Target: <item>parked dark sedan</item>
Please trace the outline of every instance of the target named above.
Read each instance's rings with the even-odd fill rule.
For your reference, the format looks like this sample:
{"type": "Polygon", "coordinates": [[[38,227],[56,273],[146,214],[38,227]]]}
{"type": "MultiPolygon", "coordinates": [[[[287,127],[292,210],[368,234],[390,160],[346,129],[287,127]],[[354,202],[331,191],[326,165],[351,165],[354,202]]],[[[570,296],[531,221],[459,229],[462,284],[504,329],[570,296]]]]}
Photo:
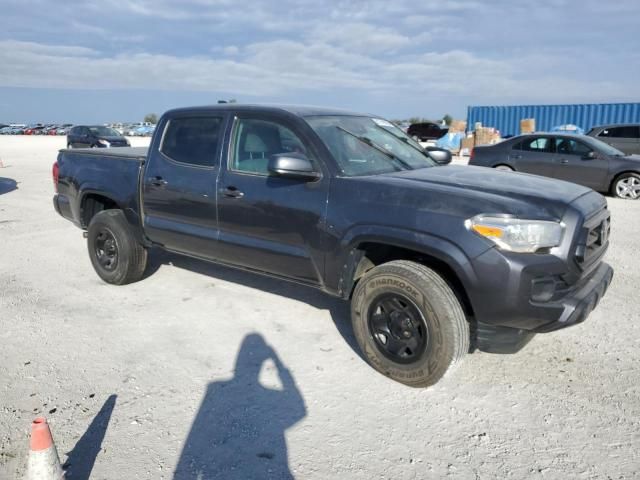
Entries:
{"type": "Polygon", "coordinates": [[[615,125],[609,125],[594,127],[586,134],[598,139],[627,154],[640,154],[640,124],[617,124],[615,125]]]}
{"type": "Polygon", "coordinates": [[[608,192],[620,198],[631,199],[640,199],[640,155],[628,155],[592,137],[581,135],[542,133],[517,136],[494,145],[475,147],[468,164],[495,168],[502,170],[517,171],[551,177],[580,184],[601,192],[608,192]]]}
{"type": "Polygon", "coordinates": [[[103,126],[84,126],[81,125],[72,127],[67,136],[67,148],[97,148],[120,147],[126,147],[130,145],[127,139],[115,130],[111,128],[103,126]]]}
{"type": "Polygon", "coordinates": [[[430,122],[424,122],[418,123],[411,124],[407,130],[407,135],[408,135],[418,141],[424,142],[431,140],[437,140],[444,136],[448,131],[448,127],[443,127],[436,123],[430,122]]]}

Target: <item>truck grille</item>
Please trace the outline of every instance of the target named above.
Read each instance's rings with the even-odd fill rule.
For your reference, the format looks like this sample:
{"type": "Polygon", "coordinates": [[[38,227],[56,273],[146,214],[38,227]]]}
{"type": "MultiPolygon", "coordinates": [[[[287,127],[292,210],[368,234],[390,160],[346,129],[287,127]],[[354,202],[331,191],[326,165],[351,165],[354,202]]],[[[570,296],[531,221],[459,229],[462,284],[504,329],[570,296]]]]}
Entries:
{"type": "Polygon", "coordinates": [[[578,265],[585,268],[593,264],[603,256],[608,246],[611,226],[609,210],[603,208],[597,215],[586,221],[576,249],[576,260],[578,265]]]}

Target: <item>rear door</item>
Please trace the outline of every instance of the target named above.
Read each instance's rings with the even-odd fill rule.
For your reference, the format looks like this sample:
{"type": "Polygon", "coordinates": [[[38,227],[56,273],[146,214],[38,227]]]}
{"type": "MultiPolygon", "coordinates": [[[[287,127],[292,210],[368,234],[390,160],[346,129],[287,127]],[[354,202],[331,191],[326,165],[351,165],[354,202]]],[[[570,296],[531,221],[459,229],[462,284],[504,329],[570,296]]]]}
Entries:
{"type": "Polygon", "coordinates": [[[303,154],[310,158],[320,173],[324,167],[313,144],[310,128],[285,116],[253,113],[239,113],[235,119],[229,146],[229,152],[218,181],[218,207],[221,255],[226,262],[298,280],[305,283],[320,284],[324,267],[323,239],[326,235],[324,222],[328,191],[329,178],[326,172],[319,180],[309,181],[273,176],[268,170],[268,162],[271,155],[290,152],[303,154]]]}
{"type": "Polygon", "coordinates": [[[197,256],[215,259],[217,238],[216,179],[219,169],[222,140],[226,126],[226,112],[207,114],[201,112],[197,114],[178,114],[166,120],[159,127],[163,133],[155,136],[149,151],[149,156],[142,180],[143,223],[146,235],[154,242],[164,245],[167,249],[197,256]]]}
{"type": "Polygon", "coordinates": [[[621,126],[606,128],[601,131],[597,136],[597,138],[627,154],[640,154],[640,126],[634,125],[630,125],[626,126],[621,126]]]}
{"type": "Polygon", "coordinates": [[[547,136],[530,136],[524,138],[522,141],[515,143],[511,150],[510,157],[511,163],[515,166],[517,171],[545,176],[552,177],[554,173],[554,145],[551,138],[547,136]]]}
{"type": "Polygon", "coordinates": [[[609,161],[607,157],[602,154],[597,154],[590,146],[576,138],[568,137],[557,137],[553,139],[555,145],[556,159],[554,174],[556,178],[583,185],[599,191],[606,190],[608,177],[609,161]],[[593,157],[589,156],[592,154],[596,155],[593,157]]]}

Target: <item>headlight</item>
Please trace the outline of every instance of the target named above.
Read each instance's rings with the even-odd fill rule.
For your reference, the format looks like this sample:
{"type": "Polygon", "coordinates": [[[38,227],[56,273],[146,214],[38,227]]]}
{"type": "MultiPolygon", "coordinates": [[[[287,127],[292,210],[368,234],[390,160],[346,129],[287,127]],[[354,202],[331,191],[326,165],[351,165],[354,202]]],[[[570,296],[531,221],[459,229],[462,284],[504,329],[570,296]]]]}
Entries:
{"type": "Polygon", "coordinates": [[[98,142],[99,143],[104,146],[106,147],[110,147],[110,142],[107,142],[109,141],[103,139],[99,139],[98,142]]]}
{"type": "Polygon", "coordinates": [[[561,242],[564,230],[564,224],[552,221],[528,220],[515,218],[507,215],[479,215],[465,221],[465,225],[468,229],[494,242],[500,248],[507,251],[533,253],[541,249],[559,246],[561,242]]]}

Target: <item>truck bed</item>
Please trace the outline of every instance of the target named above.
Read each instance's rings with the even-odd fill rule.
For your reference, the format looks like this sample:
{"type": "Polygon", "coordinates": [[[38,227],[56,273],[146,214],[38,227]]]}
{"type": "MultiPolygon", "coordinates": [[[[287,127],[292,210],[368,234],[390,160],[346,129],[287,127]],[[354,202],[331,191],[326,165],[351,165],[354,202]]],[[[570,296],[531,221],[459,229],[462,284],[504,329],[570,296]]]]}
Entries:
{"type": "Polygon", "coordinates": [[[60,150],[66,155],[71,154],[94,155],[102,157],[115,157],[121,159],[126,159],[139,161],[143,161],[146,159],[148,151],[148,147],[118,147],[114,148],[91,148],[69,149],[60,150]]]}
{"type": "Polygon", "coordinates": [[[57,162],[59,169],[58,195],[54,198],[54,206],[60,214],[82,228],[88,228],[88,218],[82,216],[87,209],[84,204],[86,198],[100,197],[121,206],[130,221],[137,222],[139,209],[138,200],[140,172],[147,155],[148,147],[119,147],[115,148],[98,148],[64,149],[59,152],[57,162]]]}

